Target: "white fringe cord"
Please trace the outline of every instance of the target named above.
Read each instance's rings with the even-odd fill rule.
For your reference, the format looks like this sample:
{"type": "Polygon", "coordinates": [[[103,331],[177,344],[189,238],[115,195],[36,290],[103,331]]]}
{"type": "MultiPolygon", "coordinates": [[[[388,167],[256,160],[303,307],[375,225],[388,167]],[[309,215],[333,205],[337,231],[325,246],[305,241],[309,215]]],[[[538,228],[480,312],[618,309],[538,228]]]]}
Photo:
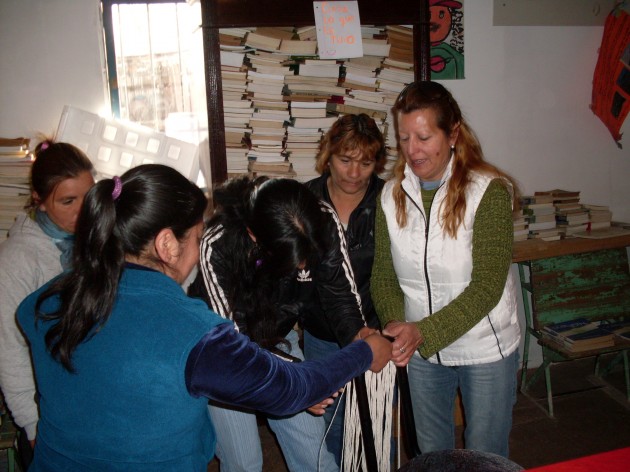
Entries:
{"type": "MultiPolygon", "coordinates": [[[[379,472],[390,472],[390,455],[392,431],[392,417],[396,368],[390,361],[378,374],[370,371],[365,372],[365,379],[370,409],[370,414],[374,438],[374,442],[379,472]]],[[[344,424],[344,435],[341,471],[346,472],[358,472],[367,470],[365,453],[363,449],[363,437],[361,429],[356,392],[352,382],[345,387],[346,402],[344,424]]]]}

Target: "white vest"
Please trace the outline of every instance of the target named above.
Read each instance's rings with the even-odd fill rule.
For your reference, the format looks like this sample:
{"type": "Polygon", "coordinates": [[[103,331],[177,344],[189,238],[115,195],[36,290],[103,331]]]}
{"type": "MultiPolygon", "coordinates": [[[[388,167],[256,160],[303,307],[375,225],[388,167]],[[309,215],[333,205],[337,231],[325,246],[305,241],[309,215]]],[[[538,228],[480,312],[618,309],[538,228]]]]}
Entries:
{"type": "MultiPolygon", "coordinates": [[[[462,292],[470,283],[472,271],[472,244],[474,217],[481,200],[493,177],[476,174],[471,175],[471,181],[466,191],[466,209],[463,221],[458,230],[456,239],[447,236],[438,223],[440,205],[445,198],[450,169],[449,164],[445,181],[437,191],[432,205],[427,233],[427,220],[422,202],[419,180],[407,166],[402,184],[407,196],[406,203],[407,225],[401,229],[396,222],[396,210],[392,196],[393,180],[388,181],[382,191],[381,202],[386,218],[391,245],[391,252],[395,271],[404,295],[406,321],[416,322],[445,307],[462,292]]],[[[449,366],[487,363],[497,361],[509,355],[518,348],[520,337],[517,313],[516,287],[510,270],[500,302],[484,318],[465,334],[445,348],[427,360],[449,366]]]]}

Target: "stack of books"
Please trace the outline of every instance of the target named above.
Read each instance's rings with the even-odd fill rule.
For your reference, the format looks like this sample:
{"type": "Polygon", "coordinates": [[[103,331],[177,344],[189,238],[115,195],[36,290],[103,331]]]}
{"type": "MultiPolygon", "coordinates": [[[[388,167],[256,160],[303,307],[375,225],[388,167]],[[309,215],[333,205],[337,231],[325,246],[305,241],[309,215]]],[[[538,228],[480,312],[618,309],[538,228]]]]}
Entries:
{"type": "Polygon", "coordinates": [[[297,65],[297,74],[286,78],[286,92],[290,100],[300,100],[304,96],[318,98],[336,96],[345,96],[345,88],[339,85],[341,65],[335,60],[303,59],[297,65]]]}
{"type": "MultiPolygon", "coordinates": [[[[397,156],[396,145],[390,110],[400,90],[413,79],[412,29],[405,26],[379,26],[361,25],[364,56],[342,60],[321,60],[317,55],[317,33],[314,25],[295,28],[240,28],[220,29],[221,49],[228,54],[244,54],[244,61],[233,60],[234,65],[243,64],[247,75],[246,88],[242,97],[234,99],[246,100],[251,103],[252,116],[243,137],[230,129],[230,143],[235,146],[230,154],[242,157],[242,150],[236,146],[236,141],[247,143],[249,157],[248,166],[250,170],[263,165],[261,158],[279,150],[280,138],[284,139],[281,154],[286,155],[285,168],[288,163],[299,180],[307,180],[316,176],[314,169],[315,158],[323,135],[334,121],[344,114],[365,113],[374,118],[385,136],[388,161],[383,177],[389,175],[397,156]],[[284,121],[285,135],[281,129],[264,126],[272,114],[272,110],[291,113],[289,121],[284,121]],[[305,102],[318,103],[311,108],[300,104],[305,102]],[[275,76],[275,87],[270,76],[275,76]],[[263,116],[264,109],[268,111],[267,116],[263,116]]],[[[225,116],[233,122],[244,113],[231,108],[225,116]]],[[[229,93],[241,93],[243,89],[237,88],[229,93]]]]}
{"type": "Polygon", "coordinates": [[[528,232],[528,239],[556,240],[562,238],[556,224],[555,206],[544,198],[535,195],[533,196],[525,196],[521,197],[521,212],[527,224],[528,232]]]}
{"type": "Polygon", "coordinates": [[[542,330],[543,337],[551,340],[565,349],[572,352],[580,352],[609,347],[614,346],[615,342],[615,334],[603,328],[598,322],[583,318],[573,320],[545,325],[542,330]]]}
{"type": "MultiPolygon", "coordinates": [[[[300,181],[306,181],[318,176],[314,169],[315,158],[319,150],[322,133],[319,128],[314,129],[300,128],[292,126],[287,134],[286,149],[295,171],[300,181]]],[[[291,117],[295,120],[308,118],[313,119],[324,119],[328,117],[326,101],[321,100],[319,101],[290,101],[290,107],[291,117]]]]}
{"type": "Polygon", "coordinates": [[[220,31],[221,45],[221,77],[223,92],[224,120],[226,147],[226,160],[228,176],[233,177],[247,173],[247,146],[244,141],[249,130],[248,124],[253,110],[250,102],[245,99],[247,80],[247,70],[244,64],[245,52],[241,43],[248,31],[244,30],[230,29],[220,31]],[[223,41],[227,42],[225,47],[223,41]]]}
{"type": "Polygon", "coordinates": [[[243,46],[245,38],[249,31],[248,29],[232,28],[219,28],[219,41],[221,46],[227,48],[237,46],[243,46]]]}
{"type": "Polygon", "coordinates": [[[519,212],[513,215],[513,227],[514,241],[519,241],[526,240],[529,238],[529,234],[528,221],[522,213],[523,212],[519,212]]]}
{"type": "Polygon", "coordinates": [[[569,237],[573,237],[576,233],[588,230],[589,218],[588,210],[584,209],[579,202],[580,198],[580,191],[570,191],[558,189],[547,191],[534,193],[543,197],[550,198],[556,209],[556,221],[558,229],[564,238],[569,237]]]}
{"type": "Polygon", "coordinates": [[[413,70],[413,30],[410,26],[396,25],[389,25],[385,27],[388,40],[391,46],[388,56],[384,59],[383,64],[386,67],[394,67],[402,69],[413,70]]]}
{"type": "Polygon", "coordinates": [[[587,210],[589,214],[589,231],[597,230],[601,229],[610,228],[612,221],[612,213],[608,206],[604,205],[582,204],[583,208],[587,210]]]}
{"type": "Polygon", "coordinates": [[[29,148],[30,139],[26,138],[0,138],[0,241],[6,239],[8,232],[18,213],[24,209],[30,197],[30,188],[29,181],[32,158],[29,148]]]}
{"type": "Polygon", "coordinates": [[[319,150],[321,141],[323,134],[320,129],[308,128],[296,128],[290,125],[287,129],[286,149],[289,154],[289,158],[293,165],[293,168],[297,174],[297,179],[304,182],[318,176],[314,168],[316,156],[319,150]]]}
{"type": "Polygon", "coordinates": [[[237,50],[221,50],[221,80],[223,92],[223,100],[241,100],[246,92],[247,80],[247,73],[244,64],[245,53],[243,49],[237,50]]]}
{"type": "Polygon", "coordinates": [[[285,74],[280,74],[264,73],[252,70],[249,70],[247,76],[247,86],[246,86],[248,97],[252,101],[256,100],[282,102],[283,100],[283,91],[285,83],[285,74]]]}
{"type": "Polygon", "coordinates": [[[253,70],[260,73],[286,76],[294,74],[287,62],[289,60],[289,56],[285,54],[272,53],[256,50],[249,50],[245,55],[245,63],[248,67],[249,70],[253,70]]]}

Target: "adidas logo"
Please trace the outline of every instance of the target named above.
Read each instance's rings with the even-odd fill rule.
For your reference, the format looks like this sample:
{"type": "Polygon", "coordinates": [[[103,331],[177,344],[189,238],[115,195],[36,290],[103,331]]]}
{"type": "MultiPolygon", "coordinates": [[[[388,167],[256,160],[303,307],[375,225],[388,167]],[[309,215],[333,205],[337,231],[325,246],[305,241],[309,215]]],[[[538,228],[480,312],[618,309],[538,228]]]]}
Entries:
{"type": "Polygon", "coordinates": [[[299,282],[310,282],[313,280],[310,276],[310,271],[308,270],[303,269],[298,271],[297,280],[299,282]]]}

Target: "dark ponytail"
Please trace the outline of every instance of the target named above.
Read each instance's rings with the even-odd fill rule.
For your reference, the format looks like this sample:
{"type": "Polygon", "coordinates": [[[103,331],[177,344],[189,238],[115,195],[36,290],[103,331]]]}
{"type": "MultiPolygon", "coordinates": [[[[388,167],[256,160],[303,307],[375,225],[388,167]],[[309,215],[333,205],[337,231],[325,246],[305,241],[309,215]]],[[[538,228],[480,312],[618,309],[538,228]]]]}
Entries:
{"type": "MultiPolygon", "coordinates": [[[[183,238],[189,229],[202,220],[207,203],[202,191],[174,169],[161,165],[151,164],[136,167],[125,173],[120,179],[121,188],[115,190],[117,178],[100,180],[86,195],[77,225],[73,262],[73,270],[55,281],[39,298],[37,304],[37,317],[43,320],[59,320],[46,334],[46,342],[52,356],[61,362],[67,370],[72,371],[72,354],[79,344],[87,339],[106,323],[113,307],[120,279],[127,255],[148,257],[148,246],[162,229],[170,228],[178,239],[183,238]],[[43,313],[40,308],[44,300],[58,293],[61,304],[58,310],[51,313],[43,313]]],[[[162,263],[156,259],[155,264],[162,263]]]]}

